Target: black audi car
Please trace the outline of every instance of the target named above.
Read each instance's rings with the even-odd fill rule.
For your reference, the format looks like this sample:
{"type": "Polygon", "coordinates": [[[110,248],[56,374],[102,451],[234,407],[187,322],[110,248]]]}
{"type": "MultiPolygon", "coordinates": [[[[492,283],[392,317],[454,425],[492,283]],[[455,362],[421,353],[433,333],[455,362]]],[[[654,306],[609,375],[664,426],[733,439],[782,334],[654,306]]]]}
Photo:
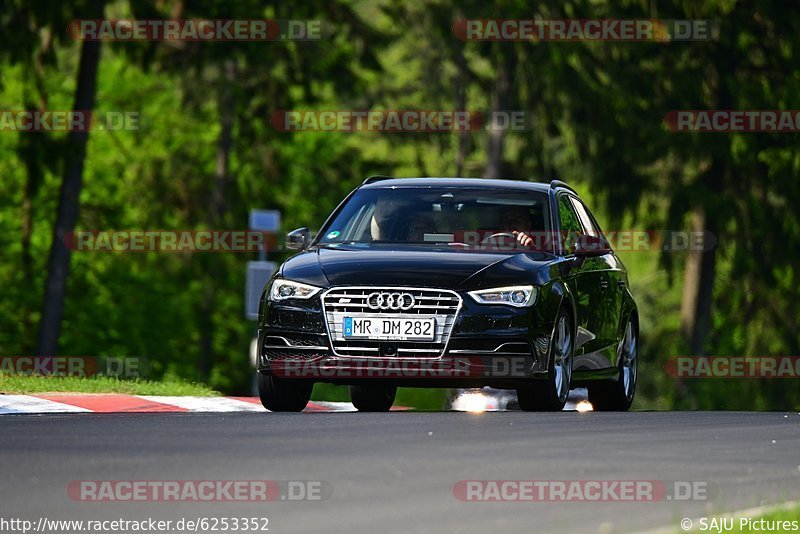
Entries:
{"type": "Polygon", "coordinates": [[[370,177],[342,201],[313,238],[306,227],[287,234],[287,247],[301,251],[283,263],[265,287],[259,308],[258,379],[262,404],[271,411],[301,411],[308,403],[314,381],[349,385],[352,402],[361,411],[385,411],[393,405],[397,387],[490,387],[515,390],[522,410],[562,410],[570,387],[586,386],[594,410],[628,410],[633,400],[637,378],[638,316],[624,265],[612,251],[593,215],[571,187],[560,181],[545,183],[487,179],[370,177]]]}

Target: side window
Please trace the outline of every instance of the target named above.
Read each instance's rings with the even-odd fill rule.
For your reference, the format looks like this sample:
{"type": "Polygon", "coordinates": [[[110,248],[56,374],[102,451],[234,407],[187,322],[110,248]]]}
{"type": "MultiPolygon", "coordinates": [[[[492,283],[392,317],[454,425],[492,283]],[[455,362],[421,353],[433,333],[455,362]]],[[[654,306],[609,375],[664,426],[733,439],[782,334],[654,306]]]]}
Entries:
{"type": "Polygon", "coordinates": [[[563,249],[567,255],[574,253],[577,240],[583,233],[580,221],[570,200],[568,195],[561,195],[558,201],[558,212],[563,249]]]}
{"type": "Polygon", "coordinates": [[[583,203],[576,199],[571,197],[571,201],[575,209],[585,231],[589,235],[599,237],[600,233],[583,203]]]}

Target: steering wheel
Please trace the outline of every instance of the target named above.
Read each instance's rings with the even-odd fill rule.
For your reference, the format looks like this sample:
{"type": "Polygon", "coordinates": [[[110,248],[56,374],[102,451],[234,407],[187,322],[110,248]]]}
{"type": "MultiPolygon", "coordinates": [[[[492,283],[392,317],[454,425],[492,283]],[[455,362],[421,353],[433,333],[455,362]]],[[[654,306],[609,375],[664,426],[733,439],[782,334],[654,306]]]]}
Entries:
{"type": "Polygon", "coordinates": [[[481,245],[486,244],[491,240],[498,237],[509,237],[516,242],[516,235],[510,232],[497,232],[499,233],[494,233],[488,236],[481,241],[481,245]]]}

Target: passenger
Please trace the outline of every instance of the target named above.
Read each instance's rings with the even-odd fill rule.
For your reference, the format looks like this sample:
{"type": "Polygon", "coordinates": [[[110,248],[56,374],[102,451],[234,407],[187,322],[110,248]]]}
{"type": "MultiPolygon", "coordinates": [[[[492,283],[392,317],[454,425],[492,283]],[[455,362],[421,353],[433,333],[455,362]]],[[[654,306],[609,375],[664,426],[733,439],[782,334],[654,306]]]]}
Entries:
{"type": "Polygon", "coordinates": [[[370,223],[370,235],[373,241],[389,241],[396,232],[391,231],[396,227],[397,221],[397,214],[400,207],[398,203],[384,198],[379,198],[375,203],[370,223]]]}

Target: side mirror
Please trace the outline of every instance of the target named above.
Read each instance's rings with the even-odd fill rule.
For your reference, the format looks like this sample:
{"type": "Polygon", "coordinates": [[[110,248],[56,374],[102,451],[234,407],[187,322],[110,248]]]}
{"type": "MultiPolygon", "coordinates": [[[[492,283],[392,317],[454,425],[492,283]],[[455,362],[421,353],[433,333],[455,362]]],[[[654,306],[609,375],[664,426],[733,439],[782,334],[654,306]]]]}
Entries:
{"type": "Polygon", "coordinates": [[[576,257],[602,256],[611,252],[610,246],[605,238],[600,236],[582,235],[577,241],[574,253],[576,257]]]}
{"type": "Polygon", "coordinates": [[[293,231],[292,231],[287,234],[285,244],[288,249],[297,250],[303,250],[307,248],[310,242],[310,230],[306,227],[302,227],[293,231]]]}

